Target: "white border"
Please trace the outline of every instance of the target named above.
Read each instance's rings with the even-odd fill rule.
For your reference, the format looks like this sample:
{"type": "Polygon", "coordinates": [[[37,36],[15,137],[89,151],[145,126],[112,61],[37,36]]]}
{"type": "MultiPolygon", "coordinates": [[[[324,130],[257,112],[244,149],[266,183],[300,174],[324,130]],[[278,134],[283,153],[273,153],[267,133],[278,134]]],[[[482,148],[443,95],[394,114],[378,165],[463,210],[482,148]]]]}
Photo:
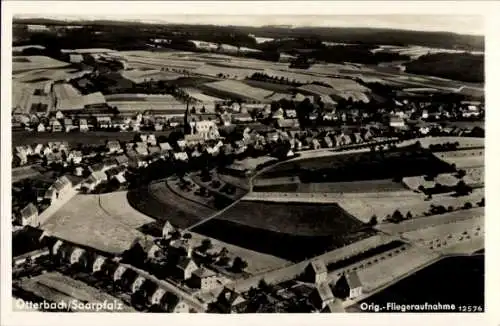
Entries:
{"type": "Polygon", "coordinates": [[[500,23],[499,6],[498,2],[462,1],[408,1],[375,1],[329,2],[325,1],[291,2],[278,1],[268,2],[152,2],[117,1],[113,2],[87,1],[2,1],[2,61],[1,160],[2,173],[1,204],[1,257],[1,325],[79,325],[120,323],[126,325],[158,323],[167,324],[218,325],[224,322],[248,325],[278,323],[292,325],[316,324],[337,325],[355,324],[398,325],[409,323],[419,325],[425,323],[459,325],[500,325],[500,299],[499,242],[500,237],[499,218],[494,213],[499,211],[495,190],[499,190],[498,171],[495,161],[499,152],[498,144],[500,129],[495,124],[500,118],[500,84],[498,80],[500,73],[500,23]],[[11,258],[10,187],[11,137],[10,129],[11,87],[11,22],[13,14],[24,14],[50,17],[57,15],[77,15],[91,17],[95,13],[111,13],[116,16],[135,15],[157,15],[163,13],[170,15],[205,14],[212,15],[291,15],[295,14],[308,15],[412,14],[453,15],[485,15],[486,52],[487,136],[486,173],[488,180],[486,184],[486,244],[487,248],[486,263],[486,307],[489,313],[481,314],[308,314],[292,315],[288,314],[270,315],[210,315],[204,314],[182,315],[150,314],[97,314],[13,313],[11,301],[11,258]]]}

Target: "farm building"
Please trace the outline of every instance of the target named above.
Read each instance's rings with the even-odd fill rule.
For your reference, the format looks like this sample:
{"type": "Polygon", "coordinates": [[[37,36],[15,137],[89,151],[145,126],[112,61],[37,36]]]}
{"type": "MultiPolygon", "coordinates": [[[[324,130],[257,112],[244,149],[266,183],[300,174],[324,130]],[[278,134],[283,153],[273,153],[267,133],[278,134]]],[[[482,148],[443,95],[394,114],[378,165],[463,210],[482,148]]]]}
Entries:
{"type": "Polygon", "coordinates": [[[304,275],[305,279],[312,281],[317,284],[319,284],[325,282],[327,278],[327,270],[326,266],[322,260],[315,260],[310,263],[306,268],[304,272],[304,275]]]}
{"type": "Polygon", "coordinates": [[[181,277],[185,280],[187,280],[191,278],[194,271],[195,271],[199,268],[198,267],[195,262],[191,259],[187,258],[181,258],[181,260],[176,264],[177,271],[180,277],[181,277]]]}
{"type": "Polygon", "coordinates": [[[216,273],[204,267],[202,267],[192,272],[191,282],[193,286],[202,290],[203,291],[207,291],[212,290],[219,285],[216,273]]]}
{"type": "Polygon", "coordinates": [[[50,200],[51,203],[55,201],[56,200],[65,198],[71,191],[72,187],[72,183],[71,182],[66,176],[61,176],[63,177],[58,178],[55,182],[46,192],[44,198],[50,200]]]}

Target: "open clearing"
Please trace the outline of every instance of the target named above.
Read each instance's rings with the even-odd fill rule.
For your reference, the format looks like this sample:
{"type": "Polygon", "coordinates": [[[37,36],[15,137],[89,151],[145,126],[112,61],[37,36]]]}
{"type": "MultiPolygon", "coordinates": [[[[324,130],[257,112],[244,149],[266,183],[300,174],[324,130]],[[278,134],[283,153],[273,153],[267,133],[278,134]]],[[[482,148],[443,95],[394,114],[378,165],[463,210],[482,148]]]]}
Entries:
{"type": "Polygon", "coordinates": [[[106,252],[115,254],[120,253],[130,248],[134,241],[145,236],[134,228],[138,223],[138,214],[126,214],[132,211],[126,208],[126,201],[122,202],[123,207],[117,208],[120,204],[118,200],[125,196],[120,194],[116,196],[110,196],[116,203],[110,204],[108,199],[105,205],[109,211],[105,210],[101,205],[106,200],[100,199],[99,195],[77,195],[56,212],[42,227],[55,236],[77,244],[94,248],[106,252]],[[116,211],[119,215],[111,215],[116,211]]]}
{"type": "MultiPolygon", "coordinates": [[[[52,272],[50,273],[45,273],[29,279],[24,279],[20,282],[21,288],[51,302],[57,302],[64,301],[69,304],[73,300],[77,300],[82,303],[94,303],[107,301],[108,302],[119,302],[123,308],[122,312],[133,312],[135,310],[127,305],[119,299],[105,293],[80,281],[71,278],[56,272],[52,272]]],[[[113,312],[103,308],[103,311],[113,312]]]]}

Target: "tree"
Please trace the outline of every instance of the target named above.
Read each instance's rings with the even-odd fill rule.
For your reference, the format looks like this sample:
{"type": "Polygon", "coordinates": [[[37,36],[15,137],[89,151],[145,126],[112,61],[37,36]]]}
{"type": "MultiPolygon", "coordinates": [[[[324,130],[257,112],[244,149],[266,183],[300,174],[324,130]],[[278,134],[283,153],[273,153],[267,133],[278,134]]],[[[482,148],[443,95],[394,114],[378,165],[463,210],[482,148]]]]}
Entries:
{"type": "Polygon", "coordinates": [[[410,219],[414,217],[413,216],[411,212],[409,210],[406,215],[406,219],[410,219]]]}
{"type": "Polygon", "coordinates": [[[190,239],[192,238],[192,234],[188,232],[187,232],[183,234],[182,238],[188,240],[186,239],[190,239]]]}
{"type": "Polygon", "coordinates": [[[472,188],[468,185],[462,180],[460,180],[455,187],[455,191],[458,196],[462,196],[470,194],[472,192],[472,188]]]}
{"type": "Polygon", "coordinates": [[[484,197],[476,204],[480,207],[484,207],[485,205],[485,199],[484,197]]]}
{"type": "Polygon", "coordinates": [[[378,223],[377,218],[376,214],[375,216],[374,214],[370,219],[368,225],[373,226],[374,226],[378,223]]]}
{"type": "Polygon", "coordinates": [[[471,203],[470,202],[466,202],[463,207],[463,209],[471,209],[473,207],[471,203]]]}
{"type": "Polygon", "coordinates": [[[457,178],[462,179],[466,174],[465,170],[461,169],[457,171],[457,178]]]}
{"type": "Polygon", "coordinates": [[[395,210],[392,216],[392,220],[393,219],[396,221],[401,221],[403,219],[403,215],[402,214],[399,210],[395,210]]]}
{"type": "Polygon", "coordinates": [[[211,247],[212,249],[212,244],[210,240],[210,239],[205,238],[204,240],[203,238],[200,248],[201,251],[206,251],[210,249],[211,247]]]}
{"type": "Polygon", "coordinates": [[[244,260],[238,256],[234,259],[232,267],[232,270],[236,272],[240,272],[244,270],[248,265],[248,263],[244,260]]]}

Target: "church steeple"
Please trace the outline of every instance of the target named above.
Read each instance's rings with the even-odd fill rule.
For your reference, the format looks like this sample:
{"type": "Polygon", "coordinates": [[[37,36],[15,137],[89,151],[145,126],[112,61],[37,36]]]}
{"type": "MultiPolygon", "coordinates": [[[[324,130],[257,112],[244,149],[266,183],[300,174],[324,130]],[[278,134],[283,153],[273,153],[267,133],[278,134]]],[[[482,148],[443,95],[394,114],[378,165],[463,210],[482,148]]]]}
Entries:
{"type": "Polygon", "coordinates": [[[189,97],[186,102],[186,108],[184,116],[184,134],[187,135],[191,134],[191,129],[190,120],[189,101],[189,97]]]}

